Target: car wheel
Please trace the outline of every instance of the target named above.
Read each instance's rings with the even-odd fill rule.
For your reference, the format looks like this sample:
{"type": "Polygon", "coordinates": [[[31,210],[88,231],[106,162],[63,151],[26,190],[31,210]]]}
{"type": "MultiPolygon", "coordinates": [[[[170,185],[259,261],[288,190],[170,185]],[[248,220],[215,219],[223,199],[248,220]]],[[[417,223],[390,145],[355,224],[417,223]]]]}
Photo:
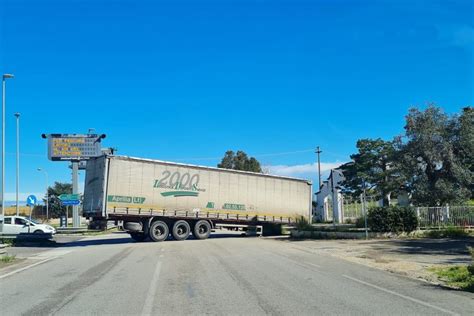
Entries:
{"type": "Polygon", "coordinates": [[[41,230],[36,230],[35,229],[34,234],[42,234],[45,233],[41,230]]]}

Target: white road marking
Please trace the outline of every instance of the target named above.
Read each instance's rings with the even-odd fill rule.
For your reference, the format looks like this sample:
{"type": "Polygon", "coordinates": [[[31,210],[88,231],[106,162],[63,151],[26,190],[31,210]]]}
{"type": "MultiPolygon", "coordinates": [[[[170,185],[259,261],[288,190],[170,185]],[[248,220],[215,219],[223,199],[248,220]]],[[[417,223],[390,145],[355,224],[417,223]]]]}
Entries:
{"type": "Polygon", "coordinates": [[[41,253],[27,258],[28,259],[32,259],[41,260],[32,264],[16,270],[14,270],[10,272],[0,276],[0,279],[2,279],[12,275],[26,270],[47,262],[54,259],[71,252],[73,250],[68,250],[54,249],[56,250],[52,250],[41,253]]]}
{"type": "Polygon", "coordinates": [[[2,279],[12,275],[23,271],[31,268],[38,265],[42,264],[51,260],[55,259],[57,257],[51,257],[49,258],[48,258],[30,265],[16,270],[10,272],[6,274],[0,276],[0,279],[2,279]]]}
{"type": "Polygon", "coordinates": [[[445,313],[452,315],[459,315],[453,312],[442,308],[423,301],[404,295],[388,289],[360,280],[346,275],[342,275],[342,277],[346,278],[359,283],[379,290],[402,298],[419,304],[427,307],[432,308],[445,313]]]}
{"type": "MultiPolygon", "coordinates": [[[[159,276],[161,268],[161,262],[162,261],[158,260],[153,276],[151,280],[146,298],[145,303],[144,303],[141,315],[151,315],[152,313],[153,306],[159,278],[159,276]]],[[[160,260],[163,256],[162,254],[159,256],[160,260]]]]}
{"type": "Polygon", "coordinates": [[[64,255],[73,251],[70,249],[54,249],[52,250],[46,251],[35,255],[28,258],[35,259],[39,259],[63,256],[64,255]]]}
{"type": "Polygon", "coordinates": [[[304,261],[303,263],[310,265],[317,268],[321,268],[321,266],[316,264],[304,261]]]}

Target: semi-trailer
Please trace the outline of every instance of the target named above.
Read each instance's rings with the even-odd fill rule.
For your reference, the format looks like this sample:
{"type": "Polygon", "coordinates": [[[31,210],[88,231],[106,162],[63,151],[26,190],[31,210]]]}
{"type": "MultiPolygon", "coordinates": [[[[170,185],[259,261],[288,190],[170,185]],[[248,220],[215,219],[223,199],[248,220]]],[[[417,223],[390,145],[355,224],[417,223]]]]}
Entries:
{"type": "Polygon", "coordinates": [[[264,228],[269,225],[291,225],[302,218],[310,221],[312,209],[312,186],[309,180],[242,171],[123,156],[105,155],[91,159],[87,162],[83,204],[83,216],[88,218],[92,227],[102,227],[110,220],[123,222],[124,229],[137,241],[142,241],[148,238],[154,241],[165,241],[170,235],[177,240],[186,240],[191,234],[197,239],[207,239],[213,229],[217,224],[260,225],[264,228]]]}

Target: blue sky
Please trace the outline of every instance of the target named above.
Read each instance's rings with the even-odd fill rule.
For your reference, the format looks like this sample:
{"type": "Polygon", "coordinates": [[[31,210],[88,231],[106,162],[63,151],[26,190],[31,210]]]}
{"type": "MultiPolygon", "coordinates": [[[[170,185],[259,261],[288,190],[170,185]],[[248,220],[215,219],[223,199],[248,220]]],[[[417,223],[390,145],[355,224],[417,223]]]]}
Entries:
{"type": "Polygon", "coordinates": [[[69,181],[70,173],[66,163],[48,162],[46,155],[46,142],[39,136],[43,133],[86,133],[89,127],[107,135],[103,145],[117,147],[119,154],[215,166],[226,149],[241,149],[256,157],[273,172],[315,179],[315,155],[311,149],[319,145],[323,151],[322,158],[325,168],[347,160],[358,138],[379,137],[389,139],[403,131],[404,116],[410,106],[435,102],[450,113],[458,112],[461,107],[473,104],[474,9],[472,1],[134,1],[12,1],[0,0],[0,72],[16,74],[7,84],[7,148],[6,199],[12,196],[15,189],[15,129],[14,112],[21,112],[21,193],[42,192],[45,176],[36,171],[37,167],[46,168],[50,181],[69,181]]]}

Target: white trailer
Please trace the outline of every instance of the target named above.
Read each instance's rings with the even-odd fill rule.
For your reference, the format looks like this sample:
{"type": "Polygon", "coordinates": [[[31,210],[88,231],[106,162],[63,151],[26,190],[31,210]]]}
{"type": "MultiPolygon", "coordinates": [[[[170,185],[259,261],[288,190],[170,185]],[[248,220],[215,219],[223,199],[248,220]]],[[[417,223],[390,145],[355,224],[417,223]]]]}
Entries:
{"type": "Polygon", "coordinates": [[[186,239],[192,233],[197,240],[207,238],[216,223],[255,224],[292,224],[303,217],[310,221],[312,209],[312,189],[311,182],[307,180],[240,171],[121,156],[103,156],[89,160],[87,164],[83,208],[83,215],[90,219],[92,223],[103,223],[109,220],[122,220],[125,228],[135,240],[143,240],[147,237],[155,241],[165,240],[170,233],[177,240],[186,239]]]}

